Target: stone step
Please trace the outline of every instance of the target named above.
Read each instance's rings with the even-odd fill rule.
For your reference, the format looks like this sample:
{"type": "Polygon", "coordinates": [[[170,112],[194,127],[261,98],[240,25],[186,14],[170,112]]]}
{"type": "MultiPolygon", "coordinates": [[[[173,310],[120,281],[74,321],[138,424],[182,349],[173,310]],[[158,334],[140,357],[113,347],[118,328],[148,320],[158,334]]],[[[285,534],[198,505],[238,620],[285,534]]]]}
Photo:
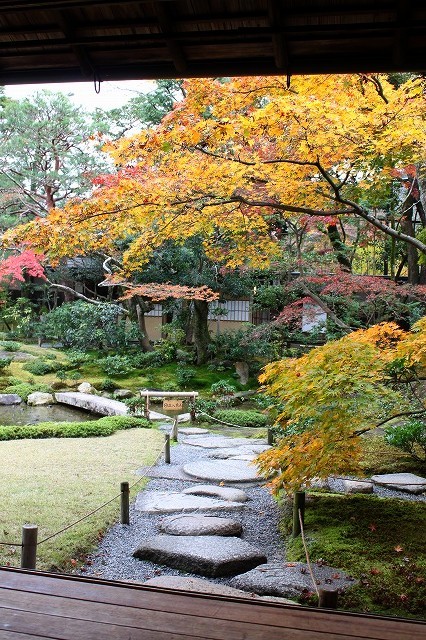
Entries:
{"type": "Polygon", "coordinates": [[[218,449],[222,448],[227,449],[233,449],[235,452],[235,447],[245,446],[248,447],[254,447],[257,445],[265,446],[267,441],[260,439],[237,438],[217,436],[203,437],[199,437],[192,437],[183,441],[183,444],[194,446],[207,449],[218,449]]]}
{"type": "Polygon", "coordinates": [[[179,514],[179,515],[165,517],[160,524],[159,528],[162,533],[178,536],[203,536],[207,535],[240,537],[242,533],[242,524],[229,518],[224,518],[212,516],[179,514]]]}
{"type": "Polygon", "coordinates": [[[133,556],[139,559],[148,561],[178,569],[186,572],[209,577],[224,577],[246,572],[258,565],[266,562],[266,557],[262,552],[239,538],[235,537],[207,536],[180,536],[177,543],[176,536],[170,535],[159,535],[147,539],[134,551],[133,556]]]}
{"type": "Polygon", "coordinates": [[[269,596],[260,596],[256,594],[247,592],[225,585],[216,583],[200,578],[164,575],[152,578],[143,583],[144,586],[149,586],[179,590],[190,592],[236,597],[259,601],[275,602],[281,604],[299,605],[297,602],[284,598],[269,596]]]}
{"type": "Polygon", "coordinates": [[[420,494],[426,491],[426,478],[421,477],[411,473],[394,473],[392,474],[375,475],[370,478],[375,483],[386,488],[390,489],[403,491],[415,494],[420,494]]]}
{"type": "MultiPolygon", "coordinates": [[[[229,583],[232,587],[259,594],[283,597],[297,597],[307,591],[315,591],[311,576],[308,569],[308,565],[300,562],[289,563],[283,564],[269,564],[259,565],[247,572],[231,579],[229,583]]],[[[320,588],[346,590],[358,582],[341,570],[323,564],[313,563],[312,568],[317,587],[320,588]]]]}
{"type": "Polygon", "coordinates": [[[190,495],[178,492],[156,491],[143,491],[138,494],[135,504],[135,510],[147,513],[170,513],[183,512],[206,511],[235,510],[239,510],[244,508],[243,502],[236,502],[225,500],[221,500],[205,496],[190,495]]]}
{"type": "Polygon", "coordinates": [[[257,473],[256,466],[245,460],[210,460],[202,459],[198,461],[189,463],[183,466],[183,471],[189,476],[202,480],[214,482],[237,483],[252,483],[261,481],[257,473]]]}
{"type": "Polygon", "coordinates": [[[246,502],[248,498],[247,494],[242,490],[237,488],[231,487],[220,486],[212,484],[206,484],[204,485],[197,485],[189,487],[183,490],[182,493],[189,495],[205,496],[227,501],[236,502],[246,502]]]}

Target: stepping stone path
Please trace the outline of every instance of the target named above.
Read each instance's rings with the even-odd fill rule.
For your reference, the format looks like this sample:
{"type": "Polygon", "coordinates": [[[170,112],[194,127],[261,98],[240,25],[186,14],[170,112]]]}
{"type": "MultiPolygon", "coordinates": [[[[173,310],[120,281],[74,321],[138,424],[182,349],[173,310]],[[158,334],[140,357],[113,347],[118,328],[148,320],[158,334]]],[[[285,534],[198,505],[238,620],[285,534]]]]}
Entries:
{"type": "MultiPolygon", "coordinates": [[[[259,565],[255,568],[230,580],[229,584],[235,588],[266,595],[297,597],[302,593],[313,590],[312,580],[306,564],[296,562],[282,565],[267,564],[259,565]]],[[[349,575],[338,569],[314,563],[312,567],[317,587],[344,590],[354,585],[356,581],[349,575]]]]}
{"type": "Polygon", "coordinates": [[[200,428],[194,427],[182,427],[178,428],[178,433],[189,436],[193,435],[197,436],[198,435],[208,434],[209,433],[207,429],[200,428]]]}
{"type": "Polygon", "coordinates": [[[373,493],[373,483],[370,481],[358,481],[354,480],[344,479],[343,484],[344,492],[348,494],[358,493],[369,494],[373,493]]]}
{"type": "Polygon", "coordinates": [[[178,545],[174,535],[159,535],[145,540],[133,553],[134,557],[173,567],[188,572],[210,577],[218,577],[231,576],[242,572],[264,563],[267,559],[261,551],[253,547],[248,543],[236,537],[208,536],[180,536],[178,545]]]}
{"type": "Polygon", "coordinates": [[[420,494],[426,491],[426,478],[421,477],[411,473],[396,473],[392,474],[375,475],[370,478],[375,483],[386,488],[399,490],[415,494],[420,494]]]}
{"type": "Polygon", "coordinates": [[[159,528],[162,533],[178,536],[203,536],[210,535],[240,537],[242,533],[242,525],[237,521],[227,518],[199,515],[176,515],[164,518],[160,524],[159,528]]]}
{"type": "MultiPolygon", "coordinates": [[[[234,456],[236,452],[236,448],[243,446],[250,448],[250,452],[254,452],[257,445],[263,447],[259,453],[268,447],[263,441],[245,438],[217,437],[212,436],[208,437],[200,437],[187,439],[183,441],[183,444],[194,446],[207,449],[231,449],[234,456]]],[[[240,453],[239,449],[237,453],[240,453]]]]}

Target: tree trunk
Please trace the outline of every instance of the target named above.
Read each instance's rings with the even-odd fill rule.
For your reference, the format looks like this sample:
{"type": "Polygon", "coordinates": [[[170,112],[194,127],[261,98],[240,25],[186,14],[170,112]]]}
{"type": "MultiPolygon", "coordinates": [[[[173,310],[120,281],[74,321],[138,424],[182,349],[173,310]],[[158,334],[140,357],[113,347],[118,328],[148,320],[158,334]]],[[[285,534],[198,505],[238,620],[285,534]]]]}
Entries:
{"type": "Polygon", "coordinates": [[[194,341],[196,352],[196,360],[197,364],[204,364],[208,358],[208,346],[211,341],[208,326],[208,302],[201,300],[194,300],[194,322],[193,329],[194,341]]]}
{"type": "Polygon", "coordinates": [[[336,224],[328,224],[327,227],[327,234],[333,249],[336,258],[343,271],[351,273],[352,271],[352,266],[351,261],[348,255],[348,251],[346,246],[342,240],[336,224]]]}
{"type": "MultiPolygon", "coordinates": [[[[418,260],[419,258],[417,248],[406,242],[407,257],[408,277],[408,283],[415,285],[419,283],[419,267],[418,260]]],[[[412,237],[415,237],[415,230],[413,220],[414,206],[415,202],[411,194],[406,200],[404,204],[404,209],[406,209],[406,214],[401,219],[401,229],[403,233],[412,237]]]]}

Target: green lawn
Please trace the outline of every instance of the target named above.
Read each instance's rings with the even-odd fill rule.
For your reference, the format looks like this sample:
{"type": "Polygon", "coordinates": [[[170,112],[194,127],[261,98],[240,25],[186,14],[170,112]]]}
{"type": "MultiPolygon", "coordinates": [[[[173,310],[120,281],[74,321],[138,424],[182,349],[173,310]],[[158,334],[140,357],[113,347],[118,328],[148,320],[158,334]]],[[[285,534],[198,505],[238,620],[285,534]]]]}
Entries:
{"type": "MultiPolygon", "coordinates": [[[[120,492],[120,483],[124,481],[131,483],[138,479],[134,472],[140,467],[154,462],[163,445],[163,435],[154,429],[132,429],[118,432],[109,437],[10,441],[0,442],[0,457],[2,461],[2,481],[0,487],[0,541],[20,542],[22,525],[26,523],[37,524],[39,528],[39,541],[83,516],[120,492]]],[[[37,568],[45,570],[69,569],[96,545],[106,528],[119,519],[120,503],[118,499],[82,523],[38,547],[37,568]]],[[[15,566],[20,565],[20,550],[7,546],[0,546],[0,564],[15,566]]],[[[133,491],[133,496],[142,489],[147,481],[143,480],[133,491]]]]}

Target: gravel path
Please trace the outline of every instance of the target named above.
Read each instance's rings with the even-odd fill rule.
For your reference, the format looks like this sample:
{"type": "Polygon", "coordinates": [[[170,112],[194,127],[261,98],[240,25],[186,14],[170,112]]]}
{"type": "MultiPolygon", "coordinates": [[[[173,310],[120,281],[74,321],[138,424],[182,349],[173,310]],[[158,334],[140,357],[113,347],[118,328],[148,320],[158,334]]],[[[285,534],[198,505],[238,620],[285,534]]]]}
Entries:
{"type": "MultiPolygon", "coordinates": [[[[143,582],[150,578],[160,575],[191,575],[174,569],[133,558],[132,552],[145,538],[159,534],[159,523],[166,516],[136,512],[131,505],[130,516],[130,525],[115,524],[106,534],[95,553],[90,556],[79,572],[83,575],[116,580],[143,582]]],[[[267,557],[269,562],[284,562],[285,558],[282,538],[278,531],[279,521],[279,510],[275,501],[264,486],[252,486],[234,485],[243,488],[249,498],[243,510],[238,512],[224,510],[211,512],[208,514],[232,518],[241,522],[243,526],[242,538],[262,551],[267,557]]],[[[171,447],[171,456],[172,464],[167,469],[177,468],[189,462],[208,456],[212,452],[181,443],[171,447]]],[[[194,485],[193,481],[186,480],[154,478],[150,480],[146,488],[150,490],[169,491],[178,491],[194,485]]],[[[374,493],[380,497],[404,499],[414,501],[426,501],[426,494],[416,495],[375,486],[374,493]]],[[[330,480],[330,488],[335,491],[343,491],[342,480],[330,480]]],[[[227,584],[228,578],[209,579],[213,581],[227,584]]]]}
{"type": "MultiPolygon", "coordinates": [[[[117,524],[108,530],[95,553],[89,556],[87,563],[79,572],[83,575],[107,579],[142,582],[157,575],[191,575],[177,570],[133,558],[132,552],[145,538],[159,533],[158,524],[166,515],[145,514],[130,508],[130,525],[117,524]]],[[[282,540],[278,530],[279,512],[276,502],[265,487],[237,485],[247,493],[249,499],[242,510],[237,512],[229,510],[209,511],[209,515],[215,515],[232,518],[241,522],[243,526],[243,539],[264,552],[270,562],[284,562],[284,550],[282,540]]],[[[171,448],[172,466],[180,466],[189,462],[199,460],[202,454],[199,448],[179,443],[171,448]]],[[[194,482],[171,479],[154,478],[145,487],[150,490],[169,491],[180,491],[185,488],[194,486],[194,482]]],[[[226,583],[226,578],[213,580],[209,577],[210,581],[226,583]]],[[[207,453],[203,451],[203,457],[207,457],[207,453]]]]}

